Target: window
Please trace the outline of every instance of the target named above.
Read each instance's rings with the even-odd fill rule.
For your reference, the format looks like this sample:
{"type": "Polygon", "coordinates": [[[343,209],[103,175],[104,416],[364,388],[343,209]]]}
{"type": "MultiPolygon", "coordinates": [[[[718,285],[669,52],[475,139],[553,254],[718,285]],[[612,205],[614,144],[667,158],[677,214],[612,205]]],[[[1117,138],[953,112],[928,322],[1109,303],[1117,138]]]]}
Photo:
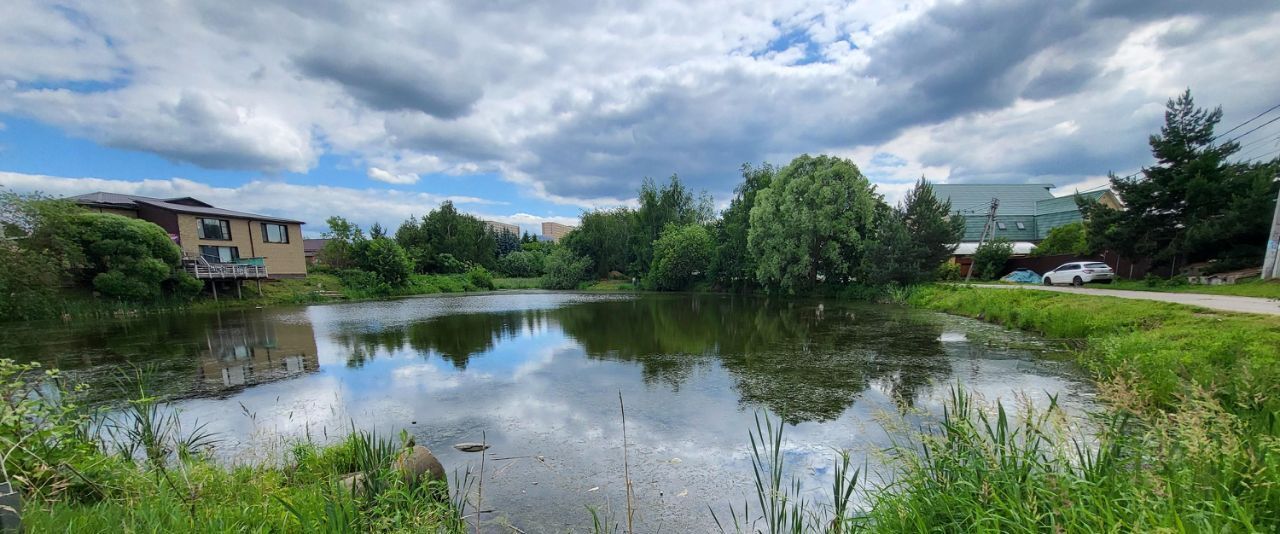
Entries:
{"type": "Polygon", "coordinates": [[[1019,230],[1025,230],[1026,228],[1023,222],[1019,221],[1017,221],[1016,223],[1015,221],[1016,228],[1019,230]]]}
{"type": "Polygon", "coordinates": [[[282,224],[262,223],[262,235],[264,243],[289,243],[289,236],[287,226],[282,224]]]}
{"type": "Polygon", "coordinates": [[[1080,269],[1079,264],[1067,264],[1057,269],[1057,271],[1065,271],[1076,270],[1080,269]]]}
{"type": "Polygon", "coordinates": [[[201,256],[209,263],[232,263],[239,259],[238,247],[230,246],[215,246],[201,245],[199,248],[201,256]]]}
{"type": "Polygon", "coordinates": [[[998,229],[1001,230],[1007,230],[1007,226],[1006,223],[1002,222],[997,222],[996,224],[998,229]]]}
{"type": "Polygon", "coordinates": [[[215,219],[207,219],[199,218],[197,221],[198,237],[202,239],[219,240],[231,240],[231,235],[229,220],[215,219]]]}

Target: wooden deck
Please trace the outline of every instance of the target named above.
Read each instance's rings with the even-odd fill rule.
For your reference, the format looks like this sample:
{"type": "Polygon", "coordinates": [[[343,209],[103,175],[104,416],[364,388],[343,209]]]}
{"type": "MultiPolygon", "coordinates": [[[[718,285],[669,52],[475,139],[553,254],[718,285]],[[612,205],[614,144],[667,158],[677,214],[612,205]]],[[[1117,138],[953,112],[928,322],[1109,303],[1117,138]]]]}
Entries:
{"type": "Polygon", "coordinates": [[[186,271],[194,277],[203,280],[229,280],[262,279],[269,277],[265,266],[246,264],[212,263],[201,261],[188,261],[183,263],[186,271]]]}

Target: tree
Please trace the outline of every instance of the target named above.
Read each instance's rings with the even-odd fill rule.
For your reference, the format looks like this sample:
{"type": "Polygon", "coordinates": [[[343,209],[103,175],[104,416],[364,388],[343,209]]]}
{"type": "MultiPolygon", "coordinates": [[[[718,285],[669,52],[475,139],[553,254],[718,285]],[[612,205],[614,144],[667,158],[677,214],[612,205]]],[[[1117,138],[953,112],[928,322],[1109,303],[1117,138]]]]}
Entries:
{"type": "Polygon", "coordinates": [[[935,194],[932,185],[922,177],[905,197],[901,209],[901,218],[909,235],[920,247],[915,267],[916,271],[920,273],[935,271],[937,267],[948,259],[957,247],[964,234],[965,222],[964,217],[951,215],[951,201],[940,201],[935,194]]]}
{"type": "Polygon", "coordinates": [[[369,239],[378,239],[386,237],[386,230],[380,223],[376,222],[370,227],[369,234],[369,239]]]}
{"type": "Polygon", "coordinates": [[[591,259],[576,254],[567,248],[558,248],[546,258],[546,272],[541,281],[542,287],[548,289],[574,289],[586,278],[591,266],[591,259]]]}
{"type": "MultiPolygon", "coordinates": [[[[665,185],[659,189],[651,178],[645,178],[638,193],[639,207],[634,211],[635,222],[634,231],[630,236],[632,271],[638,274],[645,272],[652,263],[653,245],[667,225],[703,224],[710,221],[713,215],[713,204],[710,196],[704,192],[695,199],[694,195],[682,184],[677,175],[673,174],[665,185]]],[[[600,271],[601,267],[597,265],[596,270],[600,271]]]]}
{"type": "Polygon", "coordinates": [[[329,230],[322,235],[328,240],[318,253],[318,261],[334,269],[347,269],[354,266],[352,254],[352,249],[355,244],[365,239],[362,230],[356,225],[339,216],[331,216],[326,221],[329,230]]]}
{"type": "Polygon", "coordinates": [[[494,238],[495,240],[495,251],[497,258],[501,258],[515,251],[520,250],[521,242],[519,237],[514,233],[503,228],[501,231],[495,232],[494,238]]]}
{"type": "Polygon", "coordinates": [[[515,277],[537,277],[544,274],[546,254],[539,251],[528,251],[520,250],[509,254],[499,259],[498,264],[498,271],[508,276],[515,277]]]}
{"type": "Polygon", "coordinates": [[[359,269],[373,274],[379,282],[391,288],[402,287],[406,285],[413,270],[412,262],[402,247],[392,239],[382,237],[371,239],[361,240],[353,246],[352,255],[356,265],[359,269]]]}
{"type": "Polygon", "coordinates": [[[1157,265],[1168,266],[1171,273],[1191,262],[1216,259],[1255,262],[1261,257],[1267,233],[1267,214],[1278,185],[1275,180],[1276,162],[1247,164],[1232,163],[1227,160],[1241,148],[1233,141],[1219,143],[1213,131],[1223,115],[1220,107],[1211,111],[1196,107],[1189,90],[1166,104],[1165,126],[1148,140],[1156,163],[1137,174],[1124,177],[1110,176],[1111,186],[1127,206],[1125,210],[1115,210],[1097,203],[1082,203],[1087,220],[1087,239],[1091,250],[1110,250],[1131,258],[1150,256],[1157,265]]]}
{"type": "Polygon", "coordinates": [[[871,184],[851,161],[835,157],[802,155],[778,171],[771,184],[758,192],[750,214],[749,251],[757,260],[756,276],[759,283],[792,293],[813,288],[819,281],[846,282],[859,262],[860,248],[872,229],[877,207],[882,202],[871,184]]]}
{"type": "Polygon", "coordinates": [[[1032,251],[1031,256],[1040,256],[1066,254],[1078,255],[1088,255],[1089,249],[1086,228],[1084,222],[1073,222],[1051,229],[1046,236],[1032,251]]]}
{"type": "Polygon", "coordinates": [[[744,164],[741,169],[744,182],[735,189],[735,196],[715,227],[715,250],[709,270],[712,278],[722,287],[742,289],[755,282],[756,261],[748,250],[748,236],[750,225],[750,211],[754,207],[757,193],[770,185],[776,170],[772,165],[766,163],[758,167],[753,167],[749,164],[744,164]]]}
{"type": "Polygon", "coordinates": [[[166,291],[186,296],[198,291],[200,284],[180,269],[181,251],[165,230],[151,222],[111,214],[87,213],[75,214],[72,221],[71,238],[85,253],[87,267],[81,277],[104,296],[137,302],[158,300],[166,291]]]}
{"type": "Polygon", "coordinates": [[[974,275],[981,279],[988,280],[993,280],[1002,275],[1005,265],[1012,254],[1012,244],[1002,237],[981,244],[974,253],[972,266],[974,275]]]}
{"type": "Polygon", "coordinates": [[[563,239],[563,246],[569,248],[577,255],[590,258],[594,267],[593,274],[598,278],[606,278],[611,271],[626,272],[634,259],[632,237],[637,233],[635,212],[625,207],[609,210],[593,210],[583,214],[579,225],[563,239]]]}
{"type": "Polygon", "coordinates": [[[706,276],[713,252],[713,247],[710,234],[704,226],[699,224],[690,224],[683,226],[669,225],[655,242],[653,263],[647,277],[647,285],[657,290],[685,290],[698,280],[706,276]]]}
{"type": "Polygon", "coordinates": [[[447,261],[450,257],[466,266],[478,265],[491,269],[497,262],[497,240],[494,234],[476,217],[458,212],[450,201],[444,201],[439,208],[430,212],[419,221],[412,217],[404,222],[396,231],[395,238],[415,262],[417,271],[425,273],[443,272],[453,264],[447,261]]]}

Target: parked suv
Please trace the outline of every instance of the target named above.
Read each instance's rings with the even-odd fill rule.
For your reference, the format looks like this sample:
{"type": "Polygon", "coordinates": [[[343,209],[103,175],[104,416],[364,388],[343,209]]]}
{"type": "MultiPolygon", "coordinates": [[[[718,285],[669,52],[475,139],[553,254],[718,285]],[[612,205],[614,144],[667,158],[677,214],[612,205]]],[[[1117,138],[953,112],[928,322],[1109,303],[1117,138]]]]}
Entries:
{"type": "Polygon", "coordinates": [[[1095,282],[1109,284],[1114,278],[1114,272],[1107,264],[1098,262],[1073,262],[1062,265],[1044,275],[1043,281],[1044,285],[1065,284],[1071,284],[1075,286],[1081,286],[1086,283],[1095,282]]]}

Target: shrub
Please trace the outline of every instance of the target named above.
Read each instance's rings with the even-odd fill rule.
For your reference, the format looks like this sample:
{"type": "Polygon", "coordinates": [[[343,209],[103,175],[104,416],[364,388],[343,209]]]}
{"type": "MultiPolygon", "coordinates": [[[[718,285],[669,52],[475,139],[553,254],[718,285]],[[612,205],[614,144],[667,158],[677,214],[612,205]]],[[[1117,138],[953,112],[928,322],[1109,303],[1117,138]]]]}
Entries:
{"type": "Polygon", "coordinates": [[[575,289],[580,282],[586,279],[591,263],[589,258],[577,255],[566,248],[561,248],[554,251],[546,260],[546,273],[542,279],[542,287],[549,289],[575,289]]]}
{"type": "Polygon", "coordinates": [[[391,239],[382,238],[359,241],[355,244],[353,254],[356,263],[360,269],[374,274],[381,283],[391,287],[402,287],[406,284],[413,269],[413,264],[401,246],[391,239]]]}
{"type": "Polygon", "coordinates": [[[935,279],[939,281],[957,281],[961,278],[960,273],[961,270],[959,264],[950,261],[940,264],[935,273],[935,279]]]}
{"type": "Polygon", "coordinates": [[[542,276],[545,271],[546,254],[540,251],[528,251],[523,250],[510,253],[502,257],[498,262],[498,271],[510,277],[520,277],[525,278],[542,276]]]}
{"type": "MultiPolygon", "coordinates": [[[[73,227],[68,230],[70,237],[84,252],[88,267],[83,272],[82,279],[90,283],[94,289],[106,296],[131,301],[158,300],[166,284],[177,279],[181,251],[162,228],[150,222],[111,214],[93,213],[81,213],[73,216],[73,227]]],[[[179,282],[179,287],[187,287],[186,282],[179,282]]]]}
{"type": "Polygon", "coordinates": [[[974,269],[974,275],[981,279],[992,280],[1003,274],[1004,267],[1012,253],[1012,245],[1006,240],[1002,238],[997,239],[984,243],[976,249],[973,259],[972,269],[974,269]]]}
{"type": "Polygon", "coordinates": [[[478,266],[473,268],[466,273],[466,277],[470,284],[476,289],[484,289],[491,290],[496,289],[492,275],[487,270],[478,266]]]}
{"type": "Polygon", "coordinates": [[[6,267],[0,270],[0,320],[28,320],[54,316],[58,299],[57,289],[60,281],[58,265],[53,259],[37,251],[22,250],[15,244],[9,241],[0,240],[0,263],[6,267]]]}
{"type": "Polygon", "coordinates": [[[447,253],[442,253],[437,255],[435,259],[437,272],[447,274],[456,274],[465,272],[469,269],[467,263],[459,260],[451,254],[447,253]]]}
{"type": "Polygon", "coordinates": [[[682,226],[668,225],[654,244],[653,262],[647,280],[647,285],[660,290],[684,290],[706,274],[711,262],[713,247],[710,235],[704,226],[696,224],[682,226]]]}

